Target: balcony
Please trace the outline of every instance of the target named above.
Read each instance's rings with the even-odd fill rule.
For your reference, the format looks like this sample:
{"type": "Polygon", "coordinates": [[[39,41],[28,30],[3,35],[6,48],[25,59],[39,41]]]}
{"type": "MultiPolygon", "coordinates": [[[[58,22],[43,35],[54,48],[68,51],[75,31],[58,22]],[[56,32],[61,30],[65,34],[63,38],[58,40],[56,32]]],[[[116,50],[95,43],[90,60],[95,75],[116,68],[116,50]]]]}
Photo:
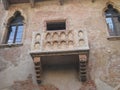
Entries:
{"type": "Polygon", "coordinates": [[[42,79],[41,79],[42,77],[41,76],[43,71],[42,68],[45,68],[41,66],[51,65],[51,63],[54,67],[54,65],[58,65],[60,64],[62,68],[64,64],[67,66],[71,65],[71,64],[79,67],[79,76],[80,81],[84,82],[87,81],[88,77],[87,76],[87,67],[88,59],[89,49],[87,35],[85,31],[81,30],[77,31],[78,30],[58,30],[56,31],[48,31],[34,32],[33,34],[31,47],[31,51],[30,53],[33,58],[33,59],[35,66],[36,67],[40,66],[38,67],[40,68],[35,68],[36,74],[36,78],[38,83],[41,83],[42,79]],[[76,65],[75,63],[76,61],[76,65]]]}
{"type": "Polygon", "coordinates": [[[63,53],[67,52],[67,53],[71,52],[75,53],[73,52],[84,52],[89,50],[88,41],[87,36],[85,31],[81,30],[77,31],[73,30],[60,30],[58,31],[51,31],[37,32],[33,32],[32,43],[31,49],[31,53],[32,55],[35,54],[46,54],[55,53],[55,54],[59,53],[63,53]]]}

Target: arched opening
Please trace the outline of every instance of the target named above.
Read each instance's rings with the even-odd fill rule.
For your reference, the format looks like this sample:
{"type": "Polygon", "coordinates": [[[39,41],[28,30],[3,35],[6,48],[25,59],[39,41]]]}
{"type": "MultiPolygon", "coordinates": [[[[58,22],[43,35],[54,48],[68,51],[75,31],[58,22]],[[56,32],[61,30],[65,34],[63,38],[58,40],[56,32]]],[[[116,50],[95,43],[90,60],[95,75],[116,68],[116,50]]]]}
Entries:
{"type": "Polygon", "coordinates": [[[22,42],[23,29],[24,27],[23,22],[24,18],[19,11],[17,11],[13,14],[15,15],[9,19],[7,31],[7,35],[5,43],[7,44],[20,43],[22,42]]]}
{"type": "Polygon", "coordinates": [[[119,36],[120,34],[120,14],[117,9],[113,8],[113,7],[110,3],[107,7],[107,10],[105,11],[106,21],[108,27],[109,35],[112,36],[119,36]]]}

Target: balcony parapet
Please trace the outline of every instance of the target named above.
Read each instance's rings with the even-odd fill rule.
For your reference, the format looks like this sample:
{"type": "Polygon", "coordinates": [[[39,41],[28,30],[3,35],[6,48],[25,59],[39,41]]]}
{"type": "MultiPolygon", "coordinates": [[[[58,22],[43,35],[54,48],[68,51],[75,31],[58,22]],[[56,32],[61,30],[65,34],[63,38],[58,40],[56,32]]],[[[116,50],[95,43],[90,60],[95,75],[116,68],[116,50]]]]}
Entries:
{"type": "Polygon", "coordinates": [[[86,32],[82,30],[77,31],[71,30],[60,30],[58,31],[51,31],[37,32],[33,32],[32,42],[31,49],[31,53],[44,53],[59,52],[63,52],[67,51],[65,52],[74,51],[82,51],[89,50],[89,48],[87,36],[86,32]]]}

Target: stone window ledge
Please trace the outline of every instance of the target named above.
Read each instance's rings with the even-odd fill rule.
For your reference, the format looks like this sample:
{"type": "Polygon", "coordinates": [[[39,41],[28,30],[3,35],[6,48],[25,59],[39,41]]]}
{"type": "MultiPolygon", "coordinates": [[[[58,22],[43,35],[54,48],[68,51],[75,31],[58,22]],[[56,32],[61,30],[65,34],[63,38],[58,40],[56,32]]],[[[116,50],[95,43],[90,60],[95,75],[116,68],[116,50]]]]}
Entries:
{"type": "Polygon", "coordinates": [[[23,45],[23,43],[15,43],[11,44],[0,44],[0,48],[4,48],[9,47],[7,48],[12,47],[18,47],[23,45]]]}
{"type": "Polygon", "coordinates": [[[110,40],[120,40],[120,36],[108,36],[107,39],[110,40]]]}

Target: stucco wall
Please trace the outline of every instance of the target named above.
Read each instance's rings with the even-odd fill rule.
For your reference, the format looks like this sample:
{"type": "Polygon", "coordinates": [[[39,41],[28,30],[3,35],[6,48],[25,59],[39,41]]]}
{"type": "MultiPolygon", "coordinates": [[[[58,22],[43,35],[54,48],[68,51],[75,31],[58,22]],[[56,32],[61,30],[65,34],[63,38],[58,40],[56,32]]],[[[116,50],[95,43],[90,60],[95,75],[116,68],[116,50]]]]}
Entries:
{"type": "MultiPolygon", "coordinates": [[[[95,83],[97,87],[97,90],[119,90],[120,78],[120,40],[107,40],[108,36],[107,27],[105,20],[104,11],[109,0],[97,0],[93,3],[89,0],[65,0],[64,5],[61,6],[57,0],[53,0],[55,1],[45,1],[38,3],[36,3],[35,8],[31,8],[29,4],[21,4],[11,5],[9,9],[10,10],[5,11],[3,8],[2,4],[0,4],[0,37],[1,43],[6,29],[7,21],[14,13],[16,10],[21,11],[22,15],[25,17],[25,21],[23,39],[23,45],[17,46],[10,46],[5,47],[1,46],[0,49],[0,90],[4,89],[5,88],[8,90],[7,87],[12,86],[14,81],[22,81],[26,80],[30,73],[34,77],[32,78],[34,83],[36,83],[35,80],[35,76],[34,65],[31,57],[29,53],[30,52],[32,36],[32,32],[37,31],[41,31],[42,33],[45,29],[45,21],[52,20],[61,20],[66,19],[67,23],[67,29],[72,30],[83,30],[87,31],[90,49],[89,62],[89,68],[91,79],[96,82],[95,83]]],[[[58,71],[51,71],[49,70],[44,72],[44,84],[50,83],[53,84],[61,90],[73,90],[77,90],[81,87],[81,83],[80,82],[76,80],[75,70],[72,70],[72,69],[67,71],[63,70],[64,71],[60,71],[59,70],[57,74],[54,74],[58,71]]],[[[111,2],[120,12],[120,1],[118,0],[111,0],[110,4],[111,2]]]]}

